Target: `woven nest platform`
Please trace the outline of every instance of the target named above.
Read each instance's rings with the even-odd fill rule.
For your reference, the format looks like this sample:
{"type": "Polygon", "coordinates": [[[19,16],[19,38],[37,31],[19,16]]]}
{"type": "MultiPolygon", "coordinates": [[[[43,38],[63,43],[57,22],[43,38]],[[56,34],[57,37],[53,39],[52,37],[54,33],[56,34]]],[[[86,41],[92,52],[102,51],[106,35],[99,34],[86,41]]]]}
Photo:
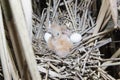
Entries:
{"type": "Polygon", "coordinates": [[[63,2],[59,0],[55,0],[52,2],[48,2],[46,3],[48,7],[43,9],[41,17],[37,17],[34,13],[33,18],[33,34],[34,32],[33,39],[33,48],[36,55],[36,59],[38,64],[38,70],[39,70],[41,74],[43,79],[53,80],[61,80],[59,79],[66,80],[93,80],[115,80],[115,78],[107,73],[105,69],[109,66],[114,66],[119,64],[119,58],[114,54],[118,54],[119,51],[113,54],[111,58],[107,59],[101,58],[105,55],[100,52],[99,48],[111,42],[112,42],[111,34],[114,30],[114,25],[115,21],[114,17],[112,22],[111,15],[116,17],[117,17],[116,14],[113,15],[112,12],[116,12],[108,5],[110,3],[106,1],[103,1],[97,20],[96,18],[92,16],[91,7],[94,1],[90,0],[81,0],[83,1],[75,0],[68,0],[70,1],[63,0],[63,2]],[[54,21],[58,24],[67,26],[68,29],[72,32],[77,32],[81,34],[82,36],[82,40],[78,43],[74,44],[74,46],[72,50],[70,55],[69,55],[65,58],[61,58],[54,53],[56,52],[51,51],[47,46],[47,44],[44,39],[44,35],[47,30],[46,31],[46,27],[50,24],[48,23],[51,22],[54,21]],[[103,7],[106,5],[108,7],[103,7]]]}

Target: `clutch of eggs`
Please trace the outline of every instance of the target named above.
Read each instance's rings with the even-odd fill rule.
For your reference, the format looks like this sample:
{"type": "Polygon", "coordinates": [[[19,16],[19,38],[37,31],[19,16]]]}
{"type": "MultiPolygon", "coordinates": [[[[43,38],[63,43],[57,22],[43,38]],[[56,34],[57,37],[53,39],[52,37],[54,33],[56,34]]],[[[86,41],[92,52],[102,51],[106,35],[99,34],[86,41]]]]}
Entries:
{"type": "MultiPolygon", "coordinates": [[[[72,33],[70,36],[70,40],[74,43],[80,42],[82,38],[81,34],[74,32],[76,33],[72,33]]],[[[49,38],[53,37],[52,36],[50,33],[46,32],[44,36],[45,41],[48,42],[49,38]]]]}

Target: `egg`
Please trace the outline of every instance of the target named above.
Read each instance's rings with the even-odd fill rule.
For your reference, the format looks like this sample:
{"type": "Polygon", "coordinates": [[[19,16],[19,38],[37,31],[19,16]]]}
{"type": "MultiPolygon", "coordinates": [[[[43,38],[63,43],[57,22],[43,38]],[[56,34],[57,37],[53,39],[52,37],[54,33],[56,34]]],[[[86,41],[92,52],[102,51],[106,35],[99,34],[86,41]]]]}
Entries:
{"type": "Polygon", "coordinates": [[[82,38],[81,34],[74,32],[76,33],[72,33],[70,37],[70,40],[74,43],[80,42],[82,38]]]}
{"type": "Polygon", "coordinates": [[[44,36],[45,41],[48,43],[48,41],[52,36],[50,33],[46,32],[44,36]]]}

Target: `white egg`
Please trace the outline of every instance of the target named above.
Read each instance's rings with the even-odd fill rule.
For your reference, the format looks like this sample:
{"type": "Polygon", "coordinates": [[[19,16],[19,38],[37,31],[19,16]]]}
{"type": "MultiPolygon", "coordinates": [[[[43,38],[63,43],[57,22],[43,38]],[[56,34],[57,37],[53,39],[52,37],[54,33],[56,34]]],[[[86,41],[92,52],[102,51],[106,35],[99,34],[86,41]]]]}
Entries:
{"type": "Polygon", "coordinates": [[[70,37],[70,40],[74,43],[80,42],[82,38],[82,36],[78,33],[72,33],[70,37]]]}
{"type": "Polygon", "coordinates": [[[48,41],[51,37],[52,35],[51,34],[46,32],[44,36],[45,41],[48,42],[48,41]]]}

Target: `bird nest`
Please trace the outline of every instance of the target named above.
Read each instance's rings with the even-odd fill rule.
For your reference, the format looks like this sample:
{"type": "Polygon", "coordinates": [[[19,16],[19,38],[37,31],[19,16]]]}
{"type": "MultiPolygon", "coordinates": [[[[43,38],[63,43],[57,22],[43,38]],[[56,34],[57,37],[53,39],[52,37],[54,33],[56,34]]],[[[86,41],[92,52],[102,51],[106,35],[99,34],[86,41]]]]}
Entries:
{"type": "MultiPolygon", "coordinates": [[[[92,16],[93,13],[91,7],[93,3],[93,0],[67,0],[69,1],[63,0],[64,1],[58,0],[53,0],[53,2],[49,2],[52,0],[48,0],[50,1],[46,3],[48,7],[43,9],[40,19],[39,17],[37,17],[34,13],[33,18],[33,44],[32,42],[33,48],[35,53],[38,66],[38,70],[40,71],[40,75],[41,73],[43,79],[53,80],[61,80],[59,79],[65,80],[63,79],[70,80],[99,80],[115,80],[111,75],[107,74],[108,73],[104,70],[108,67],[106,66],[114,65],[109,63],[109,60],[112,61],[113,59],[104,59],[100,57],[105,55],[101,54],[99,48],[111,42],[111,40],[109,33],[114,30],[112,26],[106,28],[106,25],[110,18],[105,16],[111,16],[109,9],[109,5],[105,10],[99,12],[104,13],[107,15],[101,15],[107,18],[104,19],[100,22],[104,21],[102,25],[100,23],[99,19],[96,19],[95,16],[92,16]],[[74,44],[74,46],[67,57],[63,58],[61,58],[57,55],[56,55],[54,51],[50,50],[47,45],[47,44],[44,39],[44,35],[47,31],[46,27],[50,25],[51,24],[49,23],[54,21],[60,25],[65,25],[69,31],[74,32],[76,32],[82,35],[82,40],[79,42],[74,44]],[[100,25],[102,27],[100,28],[95,28],[100,25]],[[105,62],[107,62],[110,64],[105,64],[105,62]],[[97,23],[98,20],[99,23],[97,23]]],[[[102,6],[106,5],[102,3],[102,6]]],[[[104,3],[108,3],[107,1],[104,3]]],[[[101,16],[100,13],[99,16],[101,16]]]]}

